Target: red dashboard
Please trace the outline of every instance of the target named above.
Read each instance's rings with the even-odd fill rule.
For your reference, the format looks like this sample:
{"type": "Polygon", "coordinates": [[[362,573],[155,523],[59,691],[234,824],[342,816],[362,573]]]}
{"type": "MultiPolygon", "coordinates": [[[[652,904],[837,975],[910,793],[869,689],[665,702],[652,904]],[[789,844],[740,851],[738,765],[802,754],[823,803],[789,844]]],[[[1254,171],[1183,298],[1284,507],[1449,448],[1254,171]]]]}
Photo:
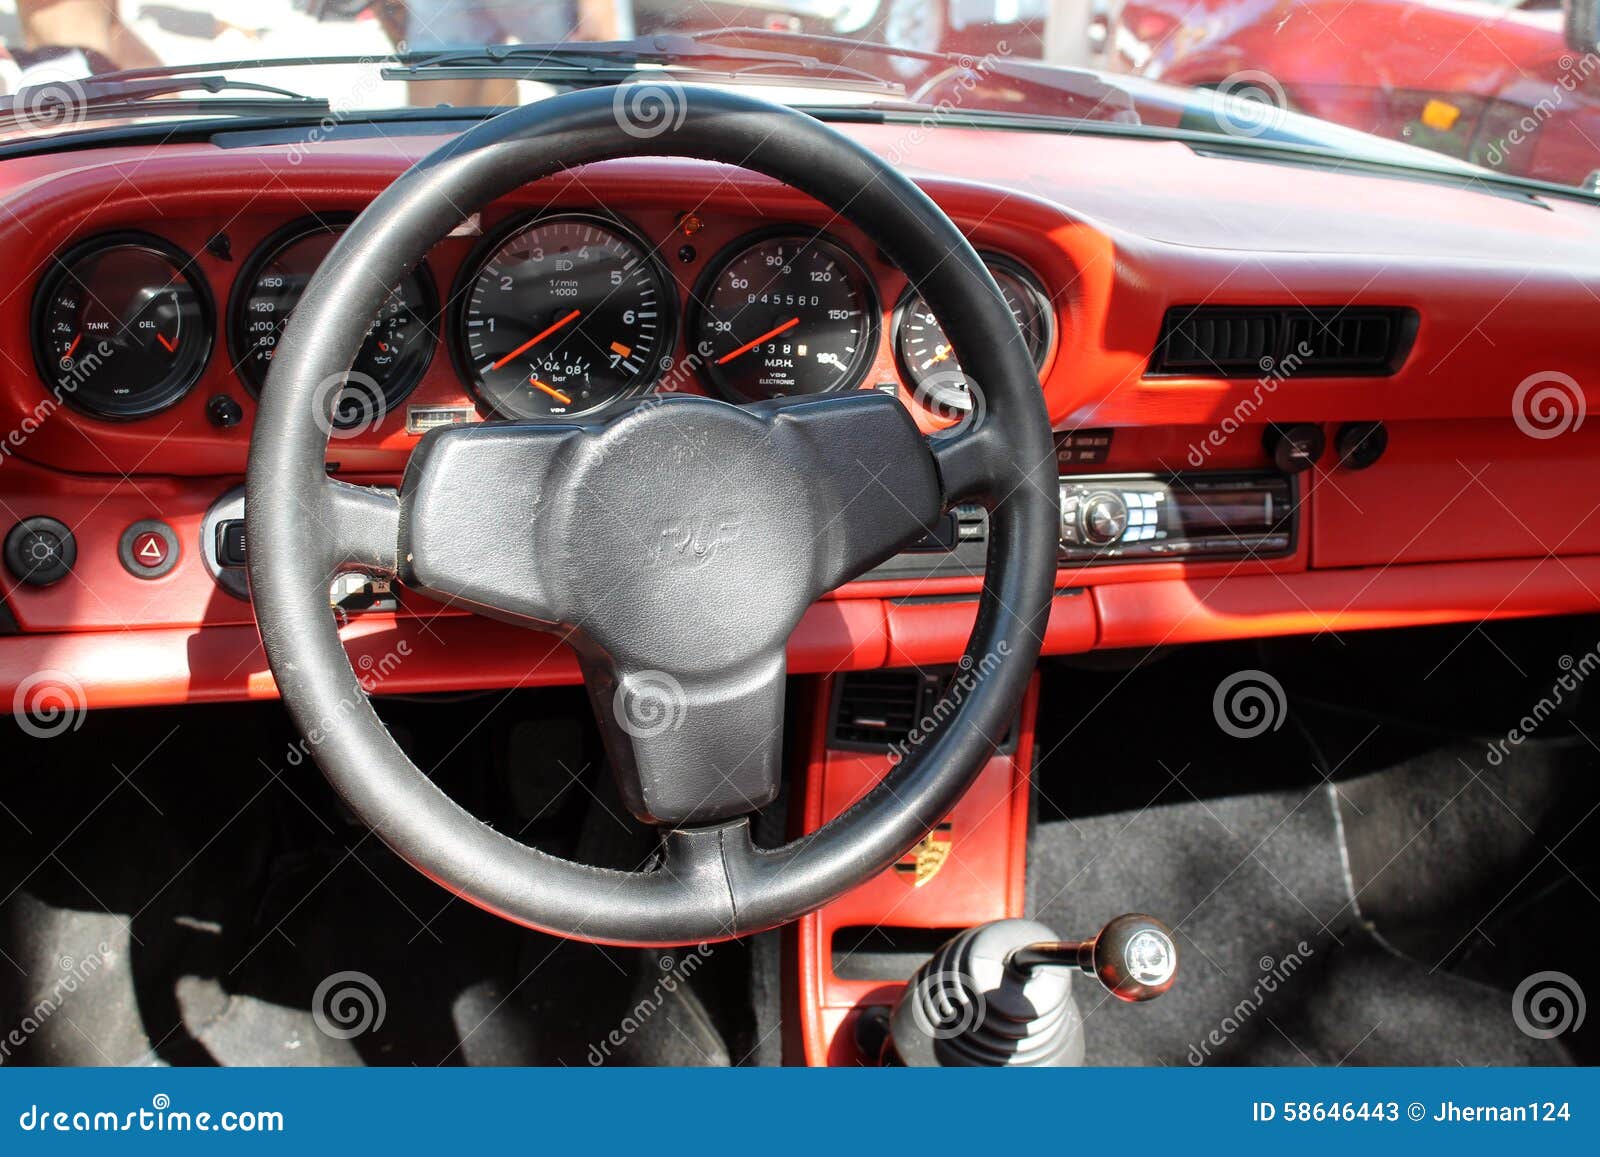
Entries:
{"type": "MultiPolygon", "coordinates": [[[[1593,348],[1590,312],[1600,308],[1600,212],[1587,204],[1202,154],[1183,144],[1016,132],[852,126],[845,130],[911,173],[975,243],[1039,289],[1048,321],[1038,353],[1047,405],[1057,430],[1079,435],[1061,459],[1066,478],[1189,478],[1210,471],[1272,476],[1268,428],[1316,427],[1330,445],[1297,479],[1294,528],[1276,548],[1221,555],[1063,556],[1046,653],[1592,609],[1600,583],[1600,434],[1584,422],[1593,348]],[[1388,312],[1411,319],[1392,365],[1348,373],[1160,371],[1173,312],[1193,309],[1388,312]],[[1388,443],[1376,461],[1356,469],[1334,446],[1349,423],[1382,423],[1388,443]]],[[[76,558],[63,581],[32,586],[0,571],[9,637],[0,637],[0,694],[44,667],[72,671],[90,706],[272,696],[248,602],[215,581],[206,553],[218,502],[242,481],[255,404],[227,329],[257,277],[252,255],[293,223],[356,213],[439,137],[289,142],[222,135],[211,142],[33,155],[0,163],[0,238],[11,274],[0,307],[0,532],[33,517],[70,527],[76,558]],[[134,230],[182,253],[211,310],[212,342],[193,382],[171,404],[132,421],[95,418],[54,397],[37,364],[41,295],[59,256],[95,239],[134,230]],[[130,543],[171,552],[157,575],[123,560],[130,543]],[[237,425],[217,424],[218,396],[237,405],[237,425]],[[147,523],[165,528],[158,547],[132,531],[147,523]]],[[[866,238],[800,194],[754,174],[698,161],[640,160],[597,165],[533,185],[467,221],[426,259],[439,304],[407,337],[427,350],[419,381],[374,425],[334,437],[329,468],[354,480],[396,482],[425,422],[485,414],[460,326],[487,239],[548,213],[604,214],[656,255],[671,321],[671,352],[651,353],[653,370],[675,390],[717,392],[716,376],[696,354],[717,269],[746,238],[823,229],[863,276],[864,347],[840,382],[895,391],[930,431],[949,419],[907,384],[905,351],[896,348],[906,282],[866,238]]],[[[875,572],[813,608],[790,645],[795,673],[955,660],[975,614],[976,572],[932,565],[875,572]]],[[[353,616],[346,632],[353,653],[379,655],[402,641],[429,657],[381,683],[391,691],[451,690],[579,681],[573,656],[547,636],[517,633],[401,595],[399,606],[353,616]]]]}

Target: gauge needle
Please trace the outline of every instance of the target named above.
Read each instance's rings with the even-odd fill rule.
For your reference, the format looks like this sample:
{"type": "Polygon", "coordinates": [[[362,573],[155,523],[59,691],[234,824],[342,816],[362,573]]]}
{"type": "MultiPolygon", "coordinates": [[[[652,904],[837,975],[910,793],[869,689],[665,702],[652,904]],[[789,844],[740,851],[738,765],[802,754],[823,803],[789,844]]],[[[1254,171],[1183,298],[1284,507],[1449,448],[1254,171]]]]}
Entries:
{"type": "Polygon", "coordinates": [[[948,344],[937,346],[934,354],[921,368],[926,369],[937,363],[944,361],[950,356],[951,348],[948,344]]]}
{"type": "Polygon", "coordinates": [[[543,382],[536,377],[531,377],[529,380],[532,385],[549,396],[565,405],[570,405],[572,401],[570,397],[561,391],[543,382]]]}
{"type": "Polygon", "coordinates": [[[738,357],[759,345],[798,325],[800,320],[798,317],[793,317],[755,339],[720,357],[715,364],[722,365],[738,357]]]}
{"type": "Polygon", "coordinates": [[[71,358],[81,341],[82,335],[80,332],[73,339],[64,355],[65,358],[71,358]]]}
{"type": "Polygon", "coordinates": [[[169,353],[176,352],[177,347],[177,343],[169,340],[165,335],[158,332],[156,336],[158,340],[169,353]]]}
{"type": "Polygon", "coordinates": [[[498,360],[491,364],[490,369],[496,371],[578,317],[581,311],[577,309],[573,310],[498,360]]]}

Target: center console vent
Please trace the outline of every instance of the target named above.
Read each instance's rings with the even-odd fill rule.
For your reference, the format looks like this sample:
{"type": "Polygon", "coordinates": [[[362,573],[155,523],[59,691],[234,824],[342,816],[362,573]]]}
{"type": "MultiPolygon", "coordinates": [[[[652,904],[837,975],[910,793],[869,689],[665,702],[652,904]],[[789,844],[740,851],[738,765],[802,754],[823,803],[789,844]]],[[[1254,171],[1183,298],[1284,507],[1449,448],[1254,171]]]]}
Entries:
{"type": "Polygon", "coordinates": [[[1414,310],[1388,307],[1279,307],[1181,306],[1168,309],[1146,376],[1177,376],[1243,378],[1275,378],[1390,375],[1401,367],[1417,330],[1418,316],[1414,310]]]}
{"type": "MultiPolygon", "coordinates": [[[[920,743],[925,734],[948,720],[977,679],[977,668],[942,667],[926,670],[903,668],[848,672],[834,679],[828,746],[834,750],[880,752],[902,749],[901,754],[920,743]],[[918,739],[910,740],[914,730],[918,739]]],[[[1018,732],[1015,719],[997,746],[1000,751],[1014,750],[1018,732]]]]}
{"type": "Polygon", "coordinates": [[[847,673],[836,680],[831,733],[832,747],[848,749],[885,749],[905,741],[918,720],[924,693],[924,676],[916,670],[896,669],[847,673]]]}

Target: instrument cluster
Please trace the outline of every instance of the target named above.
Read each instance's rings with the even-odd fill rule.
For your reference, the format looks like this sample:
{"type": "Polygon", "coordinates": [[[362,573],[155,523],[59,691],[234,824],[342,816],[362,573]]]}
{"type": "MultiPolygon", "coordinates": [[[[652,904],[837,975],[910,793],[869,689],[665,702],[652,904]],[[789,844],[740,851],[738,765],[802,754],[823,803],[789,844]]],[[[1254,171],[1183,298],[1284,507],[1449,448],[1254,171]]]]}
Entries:
{"type": "MultiPolygon", "coordinates": [[[[354,428],[402,408],[445,344],[458,380],[480,416],[519,419],[590,415],[657,388],[694,387],[736,403],[871,387],[895,389],[933,416],[955,417],[971,407],[971,388],[937,320],[913,287],[884,276],[843,236],[801,224],[771,225],[729,237],[703,260],[678,232],[659,244],[618,215],[556,210],[513,214],[472,241],[447,286],[422,262],[388,292],[334,406],[334,427],[354,428]],[[869,381],[886,337],[898,381],[869,381]]],[[[92,235],[54,256],[35,290],[31,333],[39,376],[73,409],[97,419],[126,422],[174,407],[200,382],[215,348],[226,348],[234,378],[254,398],[266,387],[273,354],[296,304],[352,217],[344,213],[291,220],[250,248],[228,287],[211,285],[194,257],[153,233],[126,231],[92,235]]],[[[985,260],[1041,373],[1055,350],[1057,310],[1039,278],[1014,257],[985,253],[985,260]]]]}

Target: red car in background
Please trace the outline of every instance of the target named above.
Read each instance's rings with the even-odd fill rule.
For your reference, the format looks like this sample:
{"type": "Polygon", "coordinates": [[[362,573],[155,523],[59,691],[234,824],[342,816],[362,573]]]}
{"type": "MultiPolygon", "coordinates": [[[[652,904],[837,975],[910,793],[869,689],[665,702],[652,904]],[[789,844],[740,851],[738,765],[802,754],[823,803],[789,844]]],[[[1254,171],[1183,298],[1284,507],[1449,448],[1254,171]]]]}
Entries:
{"type": "Polygon", "coordinates": [[[1507,173],[1571,184],[1590,182],[1600,136],[1600,55],[1572,47],[1594,42],[1575,30],[1587,26],[1582,4],[1564,5],[1552,0],[1495,3],[1472,0],[1131,0],[1110,14],[1105,46],[1108,68],[1177,84],[1223,90],[1427,148],[1507,173]]]}

